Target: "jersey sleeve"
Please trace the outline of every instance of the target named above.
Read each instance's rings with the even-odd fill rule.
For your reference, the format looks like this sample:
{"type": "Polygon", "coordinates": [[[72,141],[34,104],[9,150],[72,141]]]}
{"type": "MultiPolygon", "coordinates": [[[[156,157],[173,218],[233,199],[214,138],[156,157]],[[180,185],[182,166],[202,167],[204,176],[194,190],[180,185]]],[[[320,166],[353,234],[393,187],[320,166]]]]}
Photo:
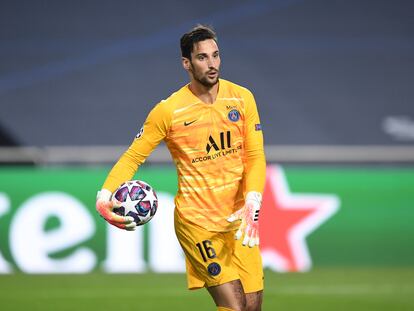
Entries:
{"type": "Polygon", "coordinates": [[[254,191],[262,193],[264,190],[266,170],[266,165],[263,142],[263,135],[259,116],[255,100],[253,94],[248,90],[245,111],[246,120],[245,123],[245,131],[246,135],[245,142],[245,186],[245,192],[254,191]]]}
{"type": "Polygon", "coordinates": [[[149,114],[143,126],[125,153],[121,156],[108,175],[104,183],[102,188],[114,192],[120,184],[132,178],[138,170],[139,166],[144,163],[146,159],[160,142],[166,137],[171,124],[171,114],[165,102],[161,102],[153,108],[153,109],[149,114]]]}

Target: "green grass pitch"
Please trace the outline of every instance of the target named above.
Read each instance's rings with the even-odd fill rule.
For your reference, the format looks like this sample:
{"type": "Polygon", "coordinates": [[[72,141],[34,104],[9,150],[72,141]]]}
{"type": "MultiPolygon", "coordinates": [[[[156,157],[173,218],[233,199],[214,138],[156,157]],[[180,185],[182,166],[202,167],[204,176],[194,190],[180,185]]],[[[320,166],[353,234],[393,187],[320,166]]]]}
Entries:
{"type": "MultiPolygon", "coordinates": [[[[190,291],[186,289],[185,275],[181,274],[137,274],[111,275],[95,273],[86,275],[33,275],[17,274],[0,276],[0,309],[5,311],[36,310],[42,311],[89,310],[123,311],[130,310],[195,310],[200,311],[217,310],[205,290],[190,291]]],[[[390,310],[395,311],[414,310],[414,267],[400,268],[332,268],[317,268],[307,273],[293,273],[283,274],[266,271],[263,310],[316,311],[375,311],[390,310]]]]}

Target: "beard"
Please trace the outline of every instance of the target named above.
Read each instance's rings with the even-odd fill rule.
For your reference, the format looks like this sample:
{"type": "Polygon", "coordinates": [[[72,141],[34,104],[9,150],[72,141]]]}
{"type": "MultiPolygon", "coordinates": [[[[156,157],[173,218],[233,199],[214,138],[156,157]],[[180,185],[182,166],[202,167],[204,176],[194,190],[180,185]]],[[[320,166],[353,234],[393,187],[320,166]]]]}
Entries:
{"type": "Polygon", "coordinates": [[[208,77],[208,72],[204,74],[198,74],[194,71],[194,67],[193,70],[193,78],[202,85],[208,88],[210,88],[217,84],[219,79],[220,74],[219,70],[214,70],[217,74],[215,78],[212,79],[208,77]]]}

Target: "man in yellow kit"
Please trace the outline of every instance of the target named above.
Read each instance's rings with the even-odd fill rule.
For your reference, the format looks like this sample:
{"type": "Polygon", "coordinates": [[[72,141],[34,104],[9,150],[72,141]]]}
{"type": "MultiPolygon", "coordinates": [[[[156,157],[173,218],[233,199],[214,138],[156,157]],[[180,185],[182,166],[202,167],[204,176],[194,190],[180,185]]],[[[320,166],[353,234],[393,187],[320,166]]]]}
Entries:
{"type": "Polygon", "coordinates": [[[127,151],[122,155],[109,174],[97,198],[96,208],[103,218],[113,225],[126,230],[134,230],[136,225],[132,217],[113,214],[112,194],[120,184],[132,178],[140,166],[162,139],[166,143],[177,169],[179,187],[175,200],[175,231],[186,257],[188,288],[193,289],[206,287],[219,310],[261,310],[263,290],[263,270],[259,249],[258,220],[265,180],[265,161],[262,130],[253,94],[245,88],[219,78],[220,58],[216,35],[209,27],[199,25],[181,37],[182,65],[189,75],[190,82],[166,99],[157,104],[149,114],[143,126],[127,151]]]}

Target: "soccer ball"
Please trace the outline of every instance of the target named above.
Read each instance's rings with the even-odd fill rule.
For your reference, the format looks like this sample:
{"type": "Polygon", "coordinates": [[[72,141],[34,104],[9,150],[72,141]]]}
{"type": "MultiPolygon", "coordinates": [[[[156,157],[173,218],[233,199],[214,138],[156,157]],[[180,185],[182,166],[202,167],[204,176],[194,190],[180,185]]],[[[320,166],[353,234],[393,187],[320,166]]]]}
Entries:
{"type": "Polygon", "coordinates": [[[139,180],[131,180],[120,185],[113,195],[112,200],[122,205],[113,209],[113,212],[122,216],[129,216],[133,217],[136,224],[138,226],[142,225],[150,221],[157,211],[158,203],[157,195],[152,187],[148,184],[139,180]]]}

